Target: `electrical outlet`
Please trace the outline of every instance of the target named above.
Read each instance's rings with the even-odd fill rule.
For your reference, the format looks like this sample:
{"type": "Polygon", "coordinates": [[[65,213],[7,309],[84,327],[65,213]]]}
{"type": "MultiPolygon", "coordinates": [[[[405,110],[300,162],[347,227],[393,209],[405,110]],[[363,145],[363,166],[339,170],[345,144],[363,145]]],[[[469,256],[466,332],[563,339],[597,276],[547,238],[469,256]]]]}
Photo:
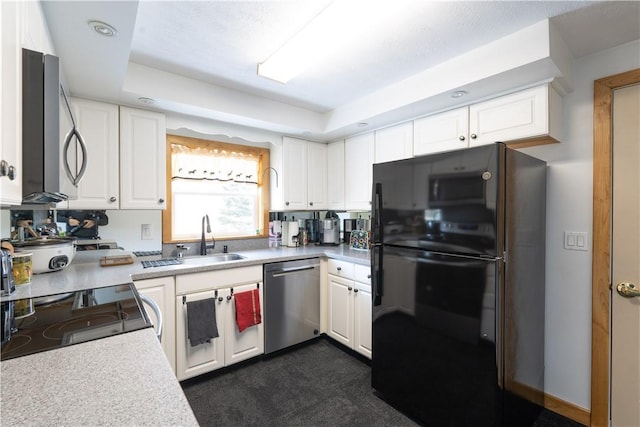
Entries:
{"type": "Polygon", "coordinates": [[[141,239],[144,240],[152,240],[152,225],[150,224],[142,224],[141,227],[141,239]]]}
{"type": "Polygon", "coordinates": [[[568,250],[589,251],[588,232],[574,232],[564,231],[564,248],[568,250]]]}

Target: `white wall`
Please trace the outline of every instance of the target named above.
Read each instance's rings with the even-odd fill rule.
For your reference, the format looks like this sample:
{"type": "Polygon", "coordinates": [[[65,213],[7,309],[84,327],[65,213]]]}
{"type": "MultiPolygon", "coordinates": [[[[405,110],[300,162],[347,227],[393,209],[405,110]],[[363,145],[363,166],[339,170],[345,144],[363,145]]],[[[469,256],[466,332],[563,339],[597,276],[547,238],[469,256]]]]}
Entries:
{"type": "Polygon", "coordinates": [[[162,250],[162,213],[158,210],[109,210],[106,212],[109,219],[108,225],[99,227],[100,237],[104,240],[114,240],[127,251],[162,250]],[[141,230],[142,224],[151,224],[151,240],[143,240],[141,230]]]}
{"type": "Polygon", "coordinates": [[[548,162],[547,205],[546,293],[545,392],[587,409],[590,408],[591,330],[591,278],[592,256],[591,245],[592,215],[593,147],[593,84],[594,80],[640,67],[640,40],[575,60],[574,91],[563,98],[564,136],[560,144],[535,147],[523,150],[548,162]],[[563,231],[585,231],[589,233],[589,252],[571,251],[563,249],[563,231]]]}

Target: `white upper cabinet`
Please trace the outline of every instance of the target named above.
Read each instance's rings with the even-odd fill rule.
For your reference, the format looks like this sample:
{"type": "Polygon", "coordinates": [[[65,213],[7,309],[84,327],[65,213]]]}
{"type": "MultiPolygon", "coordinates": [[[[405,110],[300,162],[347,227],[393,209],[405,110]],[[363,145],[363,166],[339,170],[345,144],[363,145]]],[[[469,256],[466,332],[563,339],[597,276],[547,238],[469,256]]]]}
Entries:
{"type": "Polygon", "coordinates": [[[455,149],[464,148],[468,148],[468,106],[458,109],[414,120],[414,153],[416,156],[455,149]]]}
{"type": "Polygon", "coordinates": [[[372,168],[374,157],[374,133],[370,133],[346,139],[345,142],[345,209],[350,210],[371,210],[372,181],[372,168]]]}
{"type": "Polygon", "coordinates": [[[282,154],[283,158],[283,166],[281,170],[285,210],[303,210],[307,209],[307,141],[284,137],[282,154]]]}
{"type": "MultiPolygon", "coordinates": [[[[70,99],[77,127],[87,146],[87,165],[86,172],[77,187],[77,198],[67,202],[70,209],[161,209],[165,208],[166,190],[166,127],[164,114],[78,98],[70,99]]],[[[71,144],[68,156],[69,163],[76,161],[81,162],[82,155],[80,151],[76,152],[75,144],[71,144]]],[[[72,194],[72,183],[64,176],[62,183],[63,192],[72,194]]]]}
{"type": "Polygon", "coordinates": [[[120,107],[120,209],[164,209],[166,205],[166,132],[165,115],[161,113],[124,107],[120,107]]]}
{"type": "Polygon", "coordinates": [[[20,25],[24,3],[18,2],[0,2],[0,21],[2,29],[0,36],[0,141],[0,160],[1,164],[0,177],[0,205],[19,205],[22,201],[22,104],[21,31],[20,25]]]}
{"type": "Polygon", "coordinates": [[[374,163],[379,163],[410,158],[413,156],[413,147],[414,133],[413,122],[408,122],[402,124],[376,131],[375,134],[375,148],[374,163]]]}
{"type": "Polygon", "coordinates": [[[327,180],[327,144],[317,143],[289,137],[283,137],[283,142],[281,146],[276,146],[271,149],[271,162],[278,175],[279,179],[272,179],[271,198],[271,209],[285,211],[308,210],[317,210],[326,209],[328,205],[327,180]]]}
{"type": "Polygon", "coordinates": [[[561,137],[561,98],[549,84],[536,87],[457,109],[414,120],[414,155],[421,155],[493,143],[498,141],[526,146],[559,141],[561,137]]]}
{"type": "MultiPolygon", "coordinates": [[[[118,140],[119,124],[118,105],[77,98],[71,98],[70,102],[73,111],[77,129],[82,136],[87,146],[87,164],[86,173],[77,186],[77,198],[68,201],[68,208],[73,209],[119,209],[119,145],[118,140]]],[[[82,152],[71,142],[67,158],[70,165],[82,163],[82,152]]],[[[62,169],[61,174],[61,189],[66,194],[73,194],[76,190],[62,169]]],[[[70,128],[63,130],[68,132],[70,128]]]]}
{"type": "Polygon", "coordinates": [[[559,141],[561,137],[561,101],[559,96],[549,84],[540,86],[469,106],[470,146],[480,145],[493,143],[498,141],[503,142],[530,140],[534,143],[538,143],[543,139],[559,141]]]}
{"type": "Polygon", "coordinates": [[[327,177],[328,205],[328,209],[337,210],[345,210],[345,145],[344,141],[333,142],[327,145],[327,161],[328,173],[327,177]]]}
{"type": "Polygon", "coordinates": [[[307,142],[307,209],[317,210],[322,210],[327,209],[329,204],[328,193],[328,148],[327,144],[321,143],[307,142]]]}

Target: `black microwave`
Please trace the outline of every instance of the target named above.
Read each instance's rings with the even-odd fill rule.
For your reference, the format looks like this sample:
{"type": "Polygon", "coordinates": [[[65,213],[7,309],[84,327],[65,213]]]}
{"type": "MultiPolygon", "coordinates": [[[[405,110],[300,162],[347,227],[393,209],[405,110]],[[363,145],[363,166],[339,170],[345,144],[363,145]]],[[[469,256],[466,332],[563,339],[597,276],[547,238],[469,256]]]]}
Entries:
{"type": "Polygon", "coordinates": [[[452,206],[469,205],[486,205],[486,179],[483,178],[483,172],[466,172],[460,173],[436,175],[430,175],[428,182],[428,199],[430,208],[440,208],[452,206]]]}

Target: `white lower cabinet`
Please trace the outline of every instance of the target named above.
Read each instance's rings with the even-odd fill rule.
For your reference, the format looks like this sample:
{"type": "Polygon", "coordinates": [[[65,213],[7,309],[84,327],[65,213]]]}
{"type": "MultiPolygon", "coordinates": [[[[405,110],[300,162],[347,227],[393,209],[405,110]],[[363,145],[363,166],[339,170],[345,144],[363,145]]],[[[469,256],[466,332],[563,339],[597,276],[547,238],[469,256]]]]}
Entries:
{"type": "Polygon", "coordinates": [[[372,306],[370,276],[370,267],[338,260],[328,259],[328,290],[327,295],[328,301],[327,332],[328,336],[348,347],[355,350],[371,359],[371,333],[372,317],[371,312],[372,306]]]}
{"type": "Polygon", "coordinates": [[[264,331],[262,323],[249,327],[240,333],[236,324],[233,294],[259,288],[261,314],[263,310],[262,266],[249,267],[183,275],[176,277],[176,375],[179,381],[189,378],[263,354],[264,350],[264,331]],[[201,300],[207,298],[216,298],[216,322],[219,336],[208,343],[191,346],[188,339],[187,326],[187,302],[201,300]]]}
{"type": "MultiPolygon", "coordinates": [[[[168,276],[154,279],[136,280],[134,284],[139,294],[146,295],[155,301],[159,307],[163,318],[163,328],[161,340],[161,344],[167,358],[174,372],[176,371],[175,321],[175,307],[174,303],[175,293],[175,283],[174,276],[168,276]]],[[[145,309],[155,327],[157,327],[158,323],[154,313],[149,307],[145,307],[145,309]]]]}

